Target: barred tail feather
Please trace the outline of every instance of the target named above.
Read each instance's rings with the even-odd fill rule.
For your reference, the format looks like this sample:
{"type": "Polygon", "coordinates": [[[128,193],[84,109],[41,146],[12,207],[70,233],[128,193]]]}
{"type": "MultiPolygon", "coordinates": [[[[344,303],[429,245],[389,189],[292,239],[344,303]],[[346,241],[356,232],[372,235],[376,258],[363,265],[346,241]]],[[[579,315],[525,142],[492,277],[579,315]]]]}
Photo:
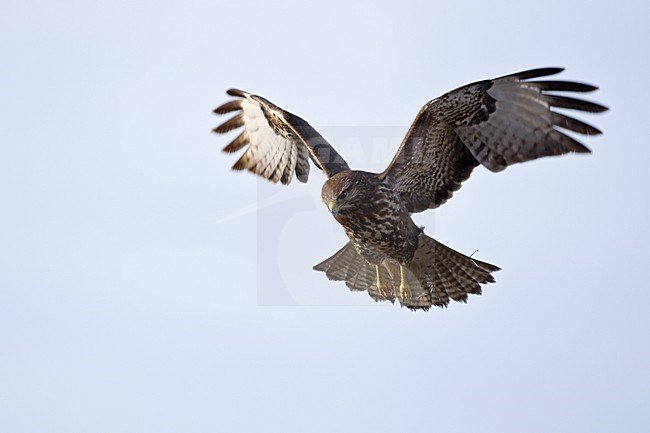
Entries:
{"type": "MultiPolygon", "coordinates": [[[[431,296],[431,305],[442,307],[447,306],[451,300],[467,303],[468,294],[482,295],[481,285],[495,282],[492,273],[501,269],[497,266],[468,257],[421,233],[419,240],[418,248],[412,261],[407,265],[409,272],[415,276],[422,286],[427,288],[431,296]]],[[[408,305],[404,305],[411,308],[423,308],[418,305],[408,305]]]]}
{"type": "MultiPolygon", "coordinates": [[[[375,267],[367,262],[357,251],[349,241],[347,244],[331,257],[313,267],[314,270],[325,272],[328,279],[338,281],[345,281],[346,285],[352,290],[359,291],[368,291],[369,295],[376,301],[382,301],[387,300],[394,302],[395,299],[393,287],[384,288],[385,296],[380,293],[376,285],[376,274],[375,267]]],[[[381,280],[391,284],[392,278],[387,267],[380,266],[381,280]]]]}
{"type": "Polygon", "coordinates": [[[315,266],[314,270],[325,272],[329,280],[344,281],[351,290],[366,291],[376,301],[393,301],[397,298],[401,305],[413,310],[421,309],[427,311],[431,306],[446,307],[451,300],[467,303],[468,294],[482,294],[481,285],[495,281],[491,273],[501,270],[497,266],[468,257],[421,233],[419,240],[418,248],[411,262],[406,265],[406,282],[410,290],[410,298],[402,298],[398,290],[401,280],[399,263],[391,260],[384,261],[380,266],[380,276],[383,286],[381,292],[377,287],[375,267],[367,262],[357,251],[352,244],[348,243],[330,258],[315,266]]]}

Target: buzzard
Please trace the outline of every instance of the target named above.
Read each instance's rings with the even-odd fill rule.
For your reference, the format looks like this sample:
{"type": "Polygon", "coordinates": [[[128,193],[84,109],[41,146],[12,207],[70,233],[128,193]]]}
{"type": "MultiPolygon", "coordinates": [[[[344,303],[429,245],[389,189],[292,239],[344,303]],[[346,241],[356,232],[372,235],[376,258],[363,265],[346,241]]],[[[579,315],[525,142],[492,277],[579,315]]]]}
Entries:
{"type": "Polygon", "coordinates": [[[596,135],[602,133],[596,128],[553,109],[559,108],[594,113],[608,110],[600,104],[557,94],[561,92],[590,92],[598,89],[591,85],[577,82],[534,79],[560,73],[563,68],[540,68],[465,85],[428,102],[419,112],[389,166],[381,174],[352,170],[336,150],[303,119],[280,108],[264,98],[241,90],[231,89],[226,92],[235,98],[214,110],[215,114],[237,113],[214,130],[218,134],[244,127],[243,131],[222,150],[231,153],[247,147],[232,169],[250,171],[273,182],[291,183],[294,172],[300,182],[307,181],[311,160],[328,178],[322,189],[322,200],[348,236],[349,242],[331,257],[313,268],[333,280],[344,281],[351,290],[366,291],[376,301],[396,301],[407,308],[428,310],[432,306],[446,307],[451,300],[467,302],[468,294],[481,294],[481,285],[495,281],[492,275],[499,267],[462,254],[429,237],[411,220],[411,214],[438,207],[447,201],[479,164],[496,173],[513,164],[546,156],[590,152],[588,148],[563,132],[567,130],[583,135],[596,135]]]}

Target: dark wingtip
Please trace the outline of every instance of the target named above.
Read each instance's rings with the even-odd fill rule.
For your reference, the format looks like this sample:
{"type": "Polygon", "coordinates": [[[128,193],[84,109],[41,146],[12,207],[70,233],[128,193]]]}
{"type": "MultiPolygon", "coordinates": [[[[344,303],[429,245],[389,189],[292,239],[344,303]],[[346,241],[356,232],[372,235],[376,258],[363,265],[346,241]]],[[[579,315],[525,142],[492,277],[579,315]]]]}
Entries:
{"type": "Polygon", "coordinates": [[[524,80],[541,77],[558,74],[565,69],[561,67],[547,67],[541,68],[527,70],[509,74],[497,78],[490,81],[495,81],[500,79],[504,79],[513,78],[519,80],[524,80]]]}
{"type": "Polygon", "coordinates": [[[511,75],[518,79],[523,80],[541,77],[559,74],[560,72],[564,71],[564,67],[547,67],[543,68],[540,68],[524,71],[517,73],[511,75]]]}
{"type": "Polygon", "coordinates": [[[228,132],[234,129],[244,126],[244,118],[242,113],[239,113],[222,124],[218,126],[212,130],[214,133],[223,134],[228,132]]]}
{"type": "Polygon", "coordinates": [[[534,81],[527,83],[533,85],[534,85],[543,91],[558,91],[581,92],[592,92],[599,89],[594,85],[585,83],[566,81],[550,81],[534,81]]]}
{"type": "Polygon", "coordinates": [[[241,98],[236,100],[232,100],[225,103],[214,109],[212,113],[220,115],[225,114],[242,109],[242,102],[241,98]]]}
{"type": "Polygon", "coordinates": [[[544,94],[544,98],[552,107],[563,108],[593,113],[600,113],[606,111],[607,107],[595,102],[564,96],[547,94],[546,94],[544,94]]]}
{"type": "MultiPolygon", "coordinates": [[[[233,153],[239,150],[249,144],[248,137],[246,131],[244,131],[230,143],[222,149],[222,152],[227,153],[233,153]]],[[[213,132],[217,132],[214,129],[213,132]]]]}
{"type": "Polygon", "coordinates": [[[226,93],[231,96],[240,97],[245,97],[247,92],[244,91],[239,89],[233,88],[226,90],[226,93]]]}
{"type": "Polygon", "coordinates": [[[247,168],[247,164],[246,153],[244,153],[240,158],[231,168],[232,170],[239,171],[243,170],[247,168]]]}
{"type": "Polygon", "coordinates": [[[594,111],[591,112],[595,113],[601,113],[607,111],[611,110],[610,109],[609,107],[601,104],[598,104],[594,103],[594,105],[597,106],[597,110],[596,107],[594,107],[594,111]]]}
{"type": "Polygon", "coordinates": [[[551,120],[554,126],[555,126],[578,133],[584,135],[599,135],[603,132],[597,128],[582,121],[568,116],[564,114],[562,114],[552,111],[551,114],[551,120]]]}
{"type": "Polygon", "coordinates": [[[582,143],[575,141],[576,142],[572,144],[569,149],[571,152],[578,153],[588,154],[592,153],[591,149],[590,149],[582,144],[582,143]]]}

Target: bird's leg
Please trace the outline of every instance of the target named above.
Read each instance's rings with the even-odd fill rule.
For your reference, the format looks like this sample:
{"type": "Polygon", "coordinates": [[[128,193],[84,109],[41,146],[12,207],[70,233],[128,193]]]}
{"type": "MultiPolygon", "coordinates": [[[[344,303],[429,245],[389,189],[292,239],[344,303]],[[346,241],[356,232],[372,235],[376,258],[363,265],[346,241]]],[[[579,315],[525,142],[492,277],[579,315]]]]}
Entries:
{"type": "Polygon", "coordinates": [[[409,287],[408,287],[406,274],[405,269],[400,263],[400,284],[399,288],[400,298],[404,300],[407,300],[411,298],[411,292],[409,287]]]}
{"type": "Polygon", "coordinates": [[[381,280],[380,271],[379,265],[375,265],[376,277],[376,285],[380,295],[385,298],[389,297],[388,293],[384,290],[385,288],[381,280]]]}

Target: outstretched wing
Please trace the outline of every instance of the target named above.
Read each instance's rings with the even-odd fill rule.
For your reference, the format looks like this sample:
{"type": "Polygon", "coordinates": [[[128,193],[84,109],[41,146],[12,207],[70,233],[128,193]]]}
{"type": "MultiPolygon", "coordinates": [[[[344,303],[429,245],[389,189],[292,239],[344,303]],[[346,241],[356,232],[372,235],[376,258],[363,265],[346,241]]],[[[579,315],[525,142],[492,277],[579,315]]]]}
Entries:
{"type": "Polygon", "coordinates": [[[230,89],[226,93],[237,98],[215,108],[214,113],[220,115],[232,112],[237,114],[212,131],[218,133],[225,133],[243,126],[244,130],[222,150],[230,154],[248,146],[245,152],[232,168],[236,170],[247,170],[276,183],[280,181],[285,185],[291,181],[294,171],[300,182],[306,182],[309,172],[308,156],[329,177],[341,171],[349,169],[348,165],[326,140],[301,118],[283,110],[262,97],[238,89],[230,89]]]}
{"type": "Polygon", "coordinates": [[[590,152],[588,148],[564,133],[559,128],[586,135],[596,135],[602,132],[592,126],[553,110],[555,107],[595,113],[607,110],[603,105],[548,92],[590,92],[598,88],[587,84],[564,81],[528,81],[531,79],[560,73],[563,68],[545,68],[526,71],[463,86],[429,102],[420,111],[390,165],[380,176],[393,186],[411,212],[417,212],[436,207],[446,202],[479,163],[496,173],[513,164],[551,155],[559,155],[571,152],[590,152]]]}

